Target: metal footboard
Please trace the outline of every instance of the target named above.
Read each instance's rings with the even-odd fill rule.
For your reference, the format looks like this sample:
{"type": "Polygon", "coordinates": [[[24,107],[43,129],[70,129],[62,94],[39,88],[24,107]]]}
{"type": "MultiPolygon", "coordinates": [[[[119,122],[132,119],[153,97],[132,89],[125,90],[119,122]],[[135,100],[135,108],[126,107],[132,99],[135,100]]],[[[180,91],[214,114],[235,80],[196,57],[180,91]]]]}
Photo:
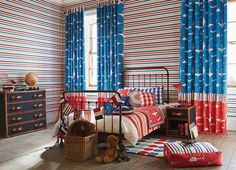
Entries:
{"type": "Polygon", "coordinates": [[[111,134],[112,134],[118,135],[120,143],[122,142],[123,135],[122,134],[122,125],[121,127],[122,119],[122,111],[120,103],[119,102],[118,106],[116,102],[112,100],[112,98],[119,99],[121,98],[120,94],[116,91],[111,91],[91,90],[83,90],[79,91],[65,91],[63,94],[63,101],[60,106],[61,120],[63,120],[64,114],[62,110],[66,102],[72,106],[74,113],[74,119],[79,119],[81,118],[88,119],[89,115],[87,114],[90,114],[90,119],[92,114],[91,113],[94,109],[98,109],[102,107],[105,102],[109,102],[110,105],[111,103],[112,108],[115,109],[119,108],[119,114],[117,115],[111,114],[107,115],[106,110],[103,111],[101,116],[103,117],[103,120],[101,119],[99,120],[95,119],[96,129],[97,132],[98,130],[98,121],[103,121],[103,132],[105,135],[106,131],[106,127],[109,123],[111,127],[111,134]],[[118,117],[119,121],[119,133],[117,134],[114,131],[114,117],[118,117]],[[106,121],[106,116],[110,116],[111,122],[106,121]]]}

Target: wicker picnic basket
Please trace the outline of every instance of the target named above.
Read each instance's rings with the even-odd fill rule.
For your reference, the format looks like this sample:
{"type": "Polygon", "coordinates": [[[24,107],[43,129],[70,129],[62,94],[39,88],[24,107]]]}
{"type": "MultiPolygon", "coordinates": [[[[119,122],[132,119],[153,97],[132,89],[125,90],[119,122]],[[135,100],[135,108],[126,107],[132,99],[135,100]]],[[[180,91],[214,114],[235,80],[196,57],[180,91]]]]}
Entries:
{"type": "Polygon", "coordinates": [[[93,134],[85,137],[73,136],[69,135],[72,133],[71,131],[73,124],[68,128],[68,132],[64,139],[65,139],[65,157],[68,159],[78,161],[85,161],[97,155],[98,150],[97,148],[98,134],[96,133],[93,134]]]}

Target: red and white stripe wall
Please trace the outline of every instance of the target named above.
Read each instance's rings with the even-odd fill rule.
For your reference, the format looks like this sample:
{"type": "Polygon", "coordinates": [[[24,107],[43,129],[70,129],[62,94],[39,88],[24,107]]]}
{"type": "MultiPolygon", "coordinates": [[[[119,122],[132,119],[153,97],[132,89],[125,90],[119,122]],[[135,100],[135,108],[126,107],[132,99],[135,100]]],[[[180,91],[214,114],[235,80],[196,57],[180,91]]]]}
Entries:
{"type": "MultiPolygon", "coordinates": [[[[42,88],[47,90],[47,104],[48,122],[55,121],[58,105],[58,100],[61,93],[64,89],[64,55],[63,51],[64,47],[64,20],[63,13],[66,9],[74,7],[79,4],[70,5],[63,7],[43,1],[30,1],[25,0],[21,1],[0,1],[1,10],[0,13],[1,19],[0,30],[1,40],[0,51],[0,73],[9,73],[9,77],[20,79],[28,72],[33,71],[38,75],[40,80],[38,85],[42,88]]],[[[178,82],[179,39],[180,7],[179,1],[151,0],[140,0],[138,4],[136,0],[127,0],[125,6],[125,67],[129,67],[133,65],[142,67],[149,66],[166,66],[170,71],[172,84],[178,82]]],[[[83,3],[86,9],[95,9],[97,3],[93,0],[88,0],[83,3]]],[[[171,88],[171,99],[177,99],[176,91],[171,88]]]]}
{"type": "MultiPolygon", "coordinates": [[[[64,47],[64,15],[63,13],[66,9],[74,7],[79,4],[74,4],[66,6],[60,6],[44,1],[33,1],[24,0],[20,1],[1,1],[0,4],[0,58],[0,73],[9,73],[9,77],[21,79],[27,72],[32,71],[38,74],[40,81],[39,86],[47,90],[47,98],[48,104],[47,109],[49,122],[54,120],[58,106],[58,101],[60,94],[64,88],[64,55],[63,51],[64,47]]],[[[124,61],[125,67],[140,66],[140,67],[151,66],[166,66],[170,71],[170,81],[172,85],[178,82],[179,64],[180,30],[180,0],[173,0],[169,1],[163,0],[126,0],[124,12],[125,18],[125,32],[124,61]]],[[[82,1],[86,9],[95,9],[97,4],[95,0],[82,1]]],[[[229,100],[229,111],[232,112],[235,108],[236,103],[232,95],[229,100]]],[[[171,97],[172,101],[177,99],[177,91],[171,87],[171,97]]]]}
{"type": "Polygon", "coordinates": [[[47,93],[47,112],[48,122],[55,121],[60,95],[64,88],[64,65],[62,49],[63,40],[62,39],[62,11],[60,6],[44,1],[28,1],[30,0],[15,1],[11,0],[9,1],[4,0],[0,2],[0,73],[8,73],[9,78],[17,79],[18,81],[22,81],[25,74],[29,72],[35,72],[39,78],[39,82],[38,86],[42,89],[46,89],[47,93]]]}
{"type": "MultiPolygon", "coordinates": [[[[125,20],[124,22],[125,26],[124,35],[125,33],[124,42],[124,63],[125,67],[130,67],[134,66],[137,67],[166,66],[170,71],[170,80],[171,84],[175,84],[179,81],[178,76],[180,37],[180,0],[174,0],[170,1],[162,0],[125,0],[124,14],[125,20]]],[[[91,0],[87,0],[80,4],[85,6],[85,9],[95,9],[97,4],[96,1],[91,0]]],[[[177,99],[177,92],[171,85],[170,92],[170,97],[172,101],[177,99]]],[[[64,10],[75,7],[79,4],[72,4],[65,7],[64,10]]]]}
{"type": "Polygon", "coordinates": [[[177,91],[171,86],[178,82],[179,66],[180,42],[180,0],[165,1],[167,0],[127,0],[125,4],[124,13],[125,22],[124,39],[124,61],[125,67],[133,67],[131,66],[139,67],[164,66],[168,68],[170,72],[170,97],[171,101],[177,100],[177,91]]]}

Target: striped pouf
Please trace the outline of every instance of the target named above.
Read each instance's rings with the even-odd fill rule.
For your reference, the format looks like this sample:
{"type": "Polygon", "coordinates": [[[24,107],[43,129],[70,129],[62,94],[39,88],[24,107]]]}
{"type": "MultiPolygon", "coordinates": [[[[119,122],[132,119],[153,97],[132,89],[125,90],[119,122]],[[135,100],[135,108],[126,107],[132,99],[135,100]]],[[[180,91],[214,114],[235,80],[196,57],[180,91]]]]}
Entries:
{"type": "Polygon", "coordinates": [[[165,143],[164,146],[164,157],[170,165],[170,166],[175,167],[188,167],[203,166],[207,166],[218,165],[218,166],[222,165],[222,152],[220,151],[211,144],[207,142],[197,142],[192,144],[186,145],[184,143],[180,142],[173,142],[169,143],[165,143]]]}

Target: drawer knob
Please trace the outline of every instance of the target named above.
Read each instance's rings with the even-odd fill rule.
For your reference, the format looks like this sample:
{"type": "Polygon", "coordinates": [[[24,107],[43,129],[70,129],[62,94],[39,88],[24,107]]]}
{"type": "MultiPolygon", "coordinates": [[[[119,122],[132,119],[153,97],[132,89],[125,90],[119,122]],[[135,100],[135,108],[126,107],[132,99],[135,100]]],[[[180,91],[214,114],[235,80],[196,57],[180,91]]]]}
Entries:
{"type": "Polygon", "coordinates": [[[13,111],[17,110],[21,110],[23,108],[20,106],[16,106],[18,107],[12,107],[11,110],[13,111]]]}
{"type": "Polygon", "coordinates": [[[35,128],[39,128],[44,126],[44,123],[39,123],[38,125],[38,123],[34,125],[35,128]]]}
{"type": "Polygon", "coordinates": [[[23,118],[22,117],[18,117],[18,118],[15,117],[13,118],[12,119],[13,122],[22,120],[23,118]]]}
{"type": "Polygon", "coordinates": [[[39,98],[43,97],[43,94],[35,94],[34,93],[33,98],[39,98]]]}
{"type": "Polygon", "coordinates": [[[36,104],[32,107],[37,108],[39,108],[43,106],[43,104],[36,104]]]}
{"type": "Polygon", "coordinates": [[[17,127],[19,128],[13,128],[12,131],[14,133],[22,131],[24,129],[21,127],[17,127]]]}
{"type": "Polygon", "coordinates": [[[172,115],[175,116],[183,116],[184,114],[180,112],[172,112],[172,115]]]}
{"type": "Polygon", "coordinates": [[[39,114],[34,114],[33,118],[34,117],[35,118],[42,117],[44,115],[41,113],[39,114]]]}
{"type": "Polygon", "coordinates": [[[13,100],[22,99],[22,96],[18,95],[19,96],[12,96],[11,99],[13,100]]]}

